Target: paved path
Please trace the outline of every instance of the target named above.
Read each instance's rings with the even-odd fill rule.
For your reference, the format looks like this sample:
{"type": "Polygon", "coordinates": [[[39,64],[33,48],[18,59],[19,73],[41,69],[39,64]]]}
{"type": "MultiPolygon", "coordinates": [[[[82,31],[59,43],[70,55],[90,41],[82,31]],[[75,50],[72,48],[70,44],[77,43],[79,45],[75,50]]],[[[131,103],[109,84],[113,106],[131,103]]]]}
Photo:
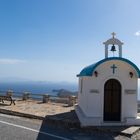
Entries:
{"type": "Polygon", "coordinates": [[[77,129],[71,129],[69,130],[61,128],[56,128],[48,126],[47,124],[39,120],[28,119],[26,118],[18,117],[7,115],[0,114],[0,139],[3,140],[25,140],[133,140],[140,139],[140,133],[138,133],[134,136],[131,138],[128,137],[115,134],[99,132],[95,131],[91,132],[93,133],[89,132],[80,131],[77,129]]]}
{"type": "Polygon", "coordinates": [[[81,132],[77,130],[67,130],[60,128],[55,128],[47,126],[48,125],[42,122],[43,121],[27,119],[19,117],[17,117],[6,115],[0,115],[0,129],[1,127],[0,135],[0,139],[5,140],[12,140],[10,139],[17,140],[38,140],[93,140],[91,139],[99,140],[103,140],[109,137],[98,133],[94,133],[94,135],[92,135],[88,133],[81,132]]]}
{"type": "Polygon", "coordinates": [[[71,140],[64,137],[60,136],[56,134],[52,134],[54,133],[54,131],[50,129],[50,132],[42,131],[40,129],[41,123],[43,122],[39,121],[26,119],[18,117],[16,117],[5,115],[0,115],[0,130],[1,128],[0,135],[0,139],[5,140],[12,140],[10,139],[17,140],[35,140],[41,140],[45,139],[50,140],[71,140]]]}
{"type": "Polygon", "coordinates": [[[83,136],[83,138],[87,138],[87,140],[90,140],[87,135],[87,134],[82,134],[77,131],[71,130],[67,130],[55,128],[48,126],[41,121],[39,120],[26,119],[21,117],[17,117],[13,116],[0,114],[0,130],[1,128],[0,135],[0,139],[5,140],[12,140],[10,139],[17,140],[54,140],[77,140],[81,138],[81,140],[83,140],[81,136],[84,135],[83,136]]]}

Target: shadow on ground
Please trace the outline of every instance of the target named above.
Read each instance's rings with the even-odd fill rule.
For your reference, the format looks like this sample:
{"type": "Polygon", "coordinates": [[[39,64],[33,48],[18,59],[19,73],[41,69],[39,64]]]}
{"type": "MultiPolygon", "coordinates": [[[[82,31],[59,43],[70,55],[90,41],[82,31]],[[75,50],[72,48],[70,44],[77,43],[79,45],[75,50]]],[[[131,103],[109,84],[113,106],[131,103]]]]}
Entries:
{"type": "MultiPolygon", "coordinates": [[[[65,140],[67,139],[63,139],[63,137],[68,139],[69,140],[93,140],[91,139],[100,140],[113,140],[117,138],[115,137],[119,137],[120,132],[128,128],[128,127],[121,126],[117,126],[99,127],[90,127],[82,128],[80,127],[80,123],[76,114],[74,110],[73,111],[59,114],[48,116],[44,119],[40,128],[40,132],[38,135],[38,136],[37,140],[54,140],[61,139],[65,140]],[[41,132],[51,133],[57,136],[61,136],[62,138],[55,137],[47,135],[41,132]]],[[[125,135],[126,138],[130,137],[129,135],[127,136],[125,135]]]]}

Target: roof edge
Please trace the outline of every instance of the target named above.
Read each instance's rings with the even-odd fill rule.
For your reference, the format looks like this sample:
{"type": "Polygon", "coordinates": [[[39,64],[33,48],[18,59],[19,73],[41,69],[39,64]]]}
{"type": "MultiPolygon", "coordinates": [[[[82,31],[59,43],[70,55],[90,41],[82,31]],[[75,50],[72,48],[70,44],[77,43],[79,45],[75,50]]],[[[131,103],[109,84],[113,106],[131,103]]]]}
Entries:
{"type": "Polygon", "coordinates": [[[81,73],[77,75],[77,77],[86,76],[92,76],[92,74],[96,68],[96,67],[105,62],[113,60],[119,60],[125,62],[129,64],[134,68],[135,68],[135,69],[138,74],[139,79],[140,77],[140,71],[138,67],[132,62],[129,60],[125,58],[119,57],[111,57],[103,59],[92,65],[86,67],[80,72],[81,73]]]}

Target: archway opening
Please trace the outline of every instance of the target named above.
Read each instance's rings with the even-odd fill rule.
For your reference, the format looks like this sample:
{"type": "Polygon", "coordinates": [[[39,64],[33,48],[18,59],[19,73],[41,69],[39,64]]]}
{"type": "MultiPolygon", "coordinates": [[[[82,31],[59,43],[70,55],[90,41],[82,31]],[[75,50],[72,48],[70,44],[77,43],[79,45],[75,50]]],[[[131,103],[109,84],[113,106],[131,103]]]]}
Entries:
{"type": "Polygon", "coordinates": [[[111,79],[107,81],[104,86],[104,121],[121,121],[121,85],[119,81],[115,79],[111,79]]]}

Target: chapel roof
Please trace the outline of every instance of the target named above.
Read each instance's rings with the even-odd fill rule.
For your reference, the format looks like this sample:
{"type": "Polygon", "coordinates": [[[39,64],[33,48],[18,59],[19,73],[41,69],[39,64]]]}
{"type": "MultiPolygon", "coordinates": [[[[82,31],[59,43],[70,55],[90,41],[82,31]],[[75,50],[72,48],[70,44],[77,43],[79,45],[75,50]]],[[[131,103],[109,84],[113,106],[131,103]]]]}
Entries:
{"type": "Polygon", "coordinates": [[[88,66],[83,69],[80,73],[80,74],[77,75],[77,77],[86,76],[92,76],[93,72],[95,71],[96,67],[105,62],[113,60],[117,60],[125,62],[132,66],[136,71],[140,79],[140,71],[138,67],[132,62],[129,60],[125,58],[117,57],[108,57],[110,58],[106,58],[99,61],[98,62],[88,66]]]}

